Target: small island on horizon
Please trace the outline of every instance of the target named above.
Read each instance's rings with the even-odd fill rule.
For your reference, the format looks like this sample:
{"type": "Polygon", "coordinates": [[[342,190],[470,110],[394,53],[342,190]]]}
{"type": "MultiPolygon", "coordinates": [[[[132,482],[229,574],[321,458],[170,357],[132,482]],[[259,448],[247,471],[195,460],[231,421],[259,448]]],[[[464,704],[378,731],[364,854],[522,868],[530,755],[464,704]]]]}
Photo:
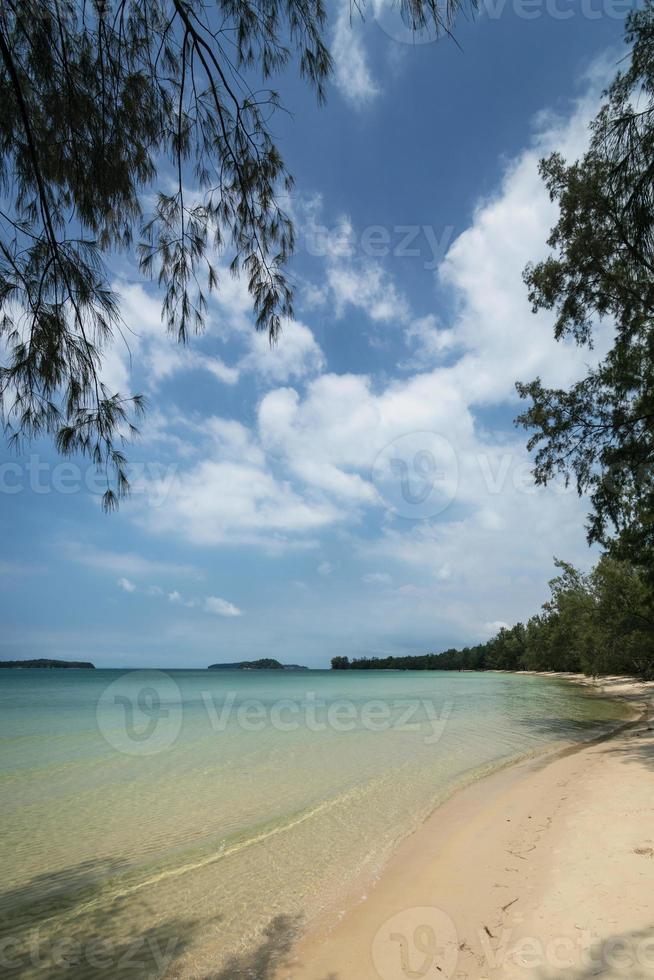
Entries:
{"type": "Polygon", "coordinates": [[[262,658],[254,661],[245,661],[229,663],[221,663],[209,665],[207,669],[212,670],[226,670],[230,669],[249,670],[309,670],[306,666],[291,664],[286,665],[273,658],[262,658]]]}
{"type": "Polygon", "coordinates": [[[95,669],[95,665],[90,662],[72,661],[68,661],[49,659],[33,659],[29,660],[20,660],[0,661],[0,668],[23,668],[32,669],[36,668],[55,669],[95,669]]]}

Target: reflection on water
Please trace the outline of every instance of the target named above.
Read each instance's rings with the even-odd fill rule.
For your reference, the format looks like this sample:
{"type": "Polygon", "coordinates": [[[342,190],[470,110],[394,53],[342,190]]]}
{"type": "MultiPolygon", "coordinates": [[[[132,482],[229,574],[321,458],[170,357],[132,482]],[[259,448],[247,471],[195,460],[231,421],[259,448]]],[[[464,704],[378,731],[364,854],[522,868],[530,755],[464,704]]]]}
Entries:
{"type": "Polygon", "coordinates": [[[4,938],[2,972],[23,976],[154,976],[267,977],[283,957],[301,918],[335,906],[347,883],[378,872],[394,845],[458,785],[514,759],[605,730],[622,717],[622,709],[569,684],[526,676],[433,672],[156,672],[3,670],[0,676],[0,747],[3,808],[1,845],[0,916],[4,938]]]}

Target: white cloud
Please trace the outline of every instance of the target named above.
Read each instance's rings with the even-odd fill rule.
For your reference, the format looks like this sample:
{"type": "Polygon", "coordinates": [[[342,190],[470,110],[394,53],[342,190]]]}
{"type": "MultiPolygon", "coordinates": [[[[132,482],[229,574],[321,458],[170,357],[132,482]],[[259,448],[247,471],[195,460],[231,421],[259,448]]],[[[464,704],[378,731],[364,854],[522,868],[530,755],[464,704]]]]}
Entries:
{"type": "Polygon", "coordinates": [[[299,321],[285,319],[282,325],[282,332],[277,342],[271,346],[267,332],[252,332],[249,338],[250,351],[239,363],[240,369],[254,371],[266,380],[274,382],[284,382],[292,378],[301,378],[309,374],[316,374],[324,368],[325,358],[310,329],[299,321]]]}
{"type": "Polygon", "coordinates": [[[197,339],[186,345],[181,344],[168,334],[161,317],[161,296],[151,296],[141,284],[117,282],[114,286],[119,295],[122,316],[127,326],[125,337],[126,345],[114,345],[113,356],[123,355],[126,372],[129,366],[129,353],[139,357],[147,373],[150,385],[154,386],[181,371],[206,370],[222,383],[233,386],[239,379],[239,368],[227,366],[222,359],[199,348],[197,339]]]}
{"type": "Polygon", "coordinates": [[[187,345],[180,344],[168,334],[161,320],[161,297],[150,295],[140,283],[118,283],[114,286],[120,297],[121,313],[127,327],[124,340],[119,339],[107,350],[106,363],[107,379],[113,392],[129,390],[133,360],[138,360],[140,368],[146,372],[148,385],[152,389],[183,371],[206,371],[221,383],[232,387],[246,374],[254,374],[266,381],[280,382],[318,372],[324,367],[324,356],[310,329],[299,321],[285,320],[282,325],[282,337],[279,343],[270,347],[267,332],[258,332],[254,326],[251,297],[244,279],[237,279],[221,269],[220,288],[213,298],[206,319],[206,330],[202,336],[192,338],[187,345]],[[232,365],[213,352],[216,340],[234,342],[240,351],[232,365]]]}
{"type": "Polygon", "coordinates": [[[210,596],[206,598],[204,607],[206,611],[224,617],[238,617],[242,615],[242,611],[232,603],[222,598],[214,596],[210,596]]]}
{"type": "MultiPolygon", "coordinates": [[[[307,495],[294,488],[288,479],[278,478],[271,472],[269,459],[251,431],[239,422],[213,417],[203,423],[204,440],[196,448],[197,461],[177,474],[159,507],[136,506],[133,511],[138,520],[154,532],[179,535],[192,543],[206,546],[224,544],[261,544],[272,550],[292,546],[296,535],[305,535],[344,518],[336,506],[322,495],[307,495]]],[[[157,495],[158,489],[155,485],[150,488],[157,495]]]]}
{"type": "Polygon", "coordinates": [[[238,382],[240,373],[238,368],[228,366],[219,358],[200,353],[197,349],[178,345],[174,347],[170,341],[168,347],[162,344],[152,345],[149,352],[150,380],[156,382],[169,378],[180,371],[199,370],[206,370],[218,380],[228,385],[233,385],[238,382]]]}
{"type": "Polygon", "coordinates": [[[401,364],[403,369],[418,370],[432,366],[446,353],[450,352],[457,345],[456,332],[452,329],[443,329],[434,314],[430,314],[423,317],[419,317],[410,321],[404,329],[404,338],[407,346],[412,353],[410,357],[401,364]]]}
{"type": "Polygon", "coordinates": [[[330,575],[333,570],[333,565],[328,561],[322,561],[317,567],[317,571],[321,576],[326,577],[330,575]]]}
{"type": "Polygon", "coordinates": [[[327,281],[335,301],[336,316],[342,317],[350,306],[364,310],[371,320],[384,323],[393,322],[400,324],[408,323],[411,315],[407,299],[403,296],[380,264],[370,260],[349,262],[340,259],[329,266],[327,270],[327,281]]]}
{"type": "MultiPolygon", "coordinates": [[[[547,254],[546,238],[558,214],[538,173],[538,160],[556,148],[572,160],[581,154],[587,141],[588,125],[597,108],[597,90],[577,102],[570,118],[564,121],[541,116],[541,126],[531,146],[508,166],[498,192],[478,206],[471,226],[456,239],[436,273],[440,284],[452,291],[457,301],[458,314],[450,326],[455,342],[467,349],[452,371],[470,404],[486,404],[515,398],[513,387],[516,380],[528,380],[539,374],[548,385],[567,385],[585,371],[586,365],[596,357],[570,343],[554,343],[552,330],[553,318],[549,312],[532,313],[521,273],[528,260],[537,261],[547,254]]],[[[601,337],[597,346],[602,349],[601,337]]]]}
{"type": "Polygon", "coordinates": [[[371,74],[362,37],[363,26],[360,17],[347,0],[340,0],[338,11],[336,16],[331,48],[334,65],[334,82],[344,98],[357,108],[361,108],[371,102],[379,93],[379,89],[371,74]]]}
{"type": "Polygon", "coordinates": [[[330,503],[305,499],[286,482],[281,482],[261,467],[226,461],[217,458],[204,460],[177,478],[162,507],[140,512],[140,517],[150,529],[161,532],[178,534],[192,543],[202,545],[261,543],[272,547],[286,543],[286,534],[311,532],[333,523],[339,516],[337,509],[330,503]]]}
{"type": "Polygon", "coordinates": [[[117,583],[125,592],[132,593],[139,592],[151,597],[166,598],[172,605],[189,609],[201,609],[205,612],[226,617],[236,617],[242,615],[242,611],[235,605],[222,598],[214,596],[208,596],[203,598],[193,597],[186,597],[176,589],[166,593],[159,586],[149,586],[144,589],[138,589],[136,584],[125,578],[120,578],[117,583]]]}
{"type": "Polygon", "coordinates": [[[271,345],[266,331],[256,331],[252,315],[252,298],[248,292],[245,280],[223,275],[215,300],[223,333],[237,339],[245,349],[236,365],[239,374],[248,373],[254,374],[266,382],[280,382],[316,373],[324,367],[324,355],[308,326],[298,320],[282,319],[281,334],[278,343],[271,345]]]}
{"type": "Polygon", "coordinates": [[[457,446],[469,440],[474,423],[459,392],[444,373],[439,378],[434,375],[418,375],[406,381],[393,381],[375,392],[370,378],[359,375],[324,375],[308,384],[303,398],[290,388],[273,390],[262,400],[259,411],[259,434],[262,446],[278,459],[283,458],[292,473],[306,485],[322,490],[354,506],[382,503],[372,480],[372,468],[378,453],[396,439],[412,432],[447,432],[451,442],[457,446]]]}
{"type": "MultiPolygon", "coordinates": [[[[429,367],[457,344],[454,331],[443,327],[434,314],[418,316],[413,312],[410,302],[398,287],[382,262],[371,258],[367,253],[362,235],[359,239],[349,217],[342,214],[330,229],[324,222],[322,197],[316,195],[301,202],[299,223],[306,240],[307,253],[325,259],[324,278],[319,287],[309,283],[303,285],[304,306],[309,309],[323,307],[330,301],[336,318],[344,319],[353,309],[363,312],[375,326],[401,327],[410,356],[399,367],[414,370],[429,367]]],[[[438,239],[430,226],[415,226],[427,247],[431,262],[437,264],[439,255],[444,254],[452,232],[449,226],[438,239]]],[[[391,251],[405,240],[407,228],[403,226],[397,243],[393,244],[388,229],[370,227],[368,231],[388,234],[388,244],[383,247],[391,251]]],[[[379,346],[379,335],[373,335],[368,338],[372,346],[379,346]]]]}
{"type": "Polygon", "coordinates": [[[108,344],[103,353],[100,374],[100,379],[112,395],[118,393],[125,395],[131,392],[129,362],[129,353],[122,340],[118,339],[113,343],[108,344]]]}
{"type": "Polygon", "coordinates": [[[303,282],[299,293],[301,305],[304,310],[311,311],[324,306],[328,298],[328,290],[313,283],[307,282],[303,282]]]}

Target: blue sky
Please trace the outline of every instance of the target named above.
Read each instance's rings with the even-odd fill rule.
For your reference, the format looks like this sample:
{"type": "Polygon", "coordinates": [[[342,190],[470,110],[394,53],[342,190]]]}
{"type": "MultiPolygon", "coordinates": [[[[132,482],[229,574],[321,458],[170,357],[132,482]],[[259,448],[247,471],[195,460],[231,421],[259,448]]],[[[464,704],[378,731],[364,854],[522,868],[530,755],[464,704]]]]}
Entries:
{"type": "Polygon", "coordinates": [[[120,342],[107,352],[106,380],[114,390],[144,392],[150,405],[140,440],[130,448],[134,492],[115,515],[102,514],[93,468],[81,459],[62,464],[47,443],[34,443],[18,456],[1,447],[2,619],[1,657],[82,657],[102,666],[195,666],[265,655],[321,667],[333,656],[421,652],[478,641],[536,610],[546,595],[554,555],[587,565],[593,558],[584,541],[584,502],[562,487],[533,490],[523,436],[511,423],[519,408],[512,384],[540,374],[549,384],[567,384],[581,375],[590,354],[552,341],[551,317],[531,314],[520,275],[526,261],[542,256],[554,213],[536,173],[538,157],[556,147],[572,158],[584,149],[587,124],[621,55],[625,5],[612,0],[495,2],[473,20],[459,19],[456,40],[410,45],[382,2],[351,26],[344,8],[333,6],[330,31],[337,69],[324,108],[291,76],[279,86],[292,116],[278,116],[274,128],[297,185],[289,204],[297,225],[298,249],[291,268],[297,285],[296,316],[274,349],[253,330],[246,285],[226,276],[211,304],[207,333],[182,350],[164,335],[156,290],[124,256],[112,264],[116,288],[121,293],[131,355],[120,342]]]}

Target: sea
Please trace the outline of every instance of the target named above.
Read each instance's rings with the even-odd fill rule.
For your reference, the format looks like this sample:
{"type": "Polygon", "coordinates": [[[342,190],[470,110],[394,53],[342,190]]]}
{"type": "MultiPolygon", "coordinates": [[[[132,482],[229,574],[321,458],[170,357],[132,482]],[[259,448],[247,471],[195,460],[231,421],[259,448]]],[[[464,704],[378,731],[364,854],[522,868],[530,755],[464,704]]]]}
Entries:
{"type": "Polygon", "coordinates": [[[498,673],[367,671],[1,669],[0,674],[0,765],[2,792],[0,847],[0,974],[19,977],[273,979],[276,964],[298,932],[317,916],[342,915],[346,896],[371,888],[395,847],[457,789],[515,761],[602,734],[620,723],[626,709],[586,688],[553,678],[498,673]]]}

